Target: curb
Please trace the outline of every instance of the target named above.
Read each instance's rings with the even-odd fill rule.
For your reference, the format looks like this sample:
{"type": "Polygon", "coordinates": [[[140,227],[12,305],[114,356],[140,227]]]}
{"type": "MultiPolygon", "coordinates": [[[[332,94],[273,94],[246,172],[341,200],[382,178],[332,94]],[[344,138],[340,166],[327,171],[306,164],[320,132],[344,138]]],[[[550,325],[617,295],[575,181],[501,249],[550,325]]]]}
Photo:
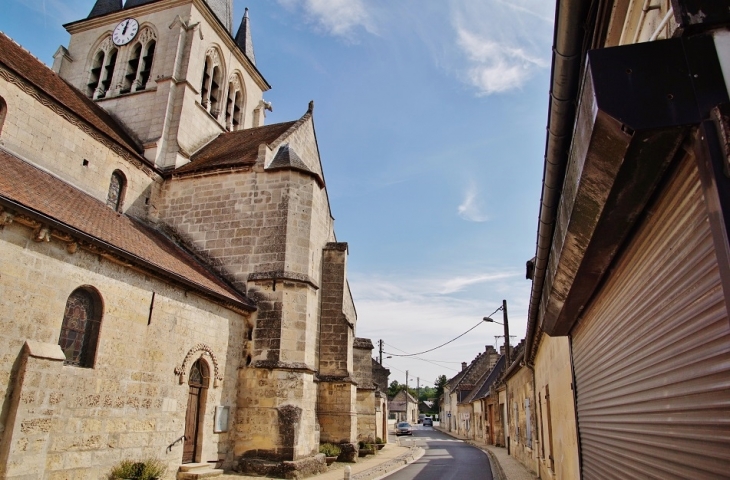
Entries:
{"type": "Polygon", "coordinates": [[[425,452],[423,448],[419,447],[411,447],[408,452],[386,462],[375,466],[351,476],[351,480],[379,480],[392,473],[403,468],[421,458],[425,452]]]}
{"type": "Polygon", "coordinates": [[[493,452],[488,449],[481,448],[480,446],[468,441],[465,442],[485,452],[488,456],[490,460],[490,465],[492,472],[493,480],[507,480],[506,475],[501,465],[497,459],[493,452]]]}

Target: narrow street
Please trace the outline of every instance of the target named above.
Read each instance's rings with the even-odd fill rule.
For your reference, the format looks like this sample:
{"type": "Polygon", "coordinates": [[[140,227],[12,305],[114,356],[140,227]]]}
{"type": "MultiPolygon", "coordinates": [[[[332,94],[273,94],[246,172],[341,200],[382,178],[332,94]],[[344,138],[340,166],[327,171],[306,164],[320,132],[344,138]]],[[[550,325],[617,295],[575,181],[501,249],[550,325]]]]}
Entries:
{"type": "MultiPolygon", "coordinates": [[[[412,442],[425,449],[425,454],[417,461],[387,477],[388,480],[460,480],[469,479],[492,480],[491,469],[489,459],[486,453],[460,440],[451,437],[432,428],[414,424],[412,442]]],[[[400,436],[401,444],[408,444],[412,439],[407,436],[400,436]]]]}

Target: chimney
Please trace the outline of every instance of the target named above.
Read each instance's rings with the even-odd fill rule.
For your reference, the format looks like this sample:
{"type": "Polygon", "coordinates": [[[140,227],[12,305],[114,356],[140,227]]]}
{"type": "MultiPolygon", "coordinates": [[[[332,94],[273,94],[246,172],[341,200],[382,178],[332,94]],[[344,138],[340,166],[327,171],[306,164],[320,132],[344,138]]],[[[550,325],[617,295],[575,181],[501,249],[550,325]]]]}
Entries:
{"type": "Polygon", "coordinates": [[[462,362],[462,371],[466,370],[467,366],[467,363],[466,362],[462,362]]]}

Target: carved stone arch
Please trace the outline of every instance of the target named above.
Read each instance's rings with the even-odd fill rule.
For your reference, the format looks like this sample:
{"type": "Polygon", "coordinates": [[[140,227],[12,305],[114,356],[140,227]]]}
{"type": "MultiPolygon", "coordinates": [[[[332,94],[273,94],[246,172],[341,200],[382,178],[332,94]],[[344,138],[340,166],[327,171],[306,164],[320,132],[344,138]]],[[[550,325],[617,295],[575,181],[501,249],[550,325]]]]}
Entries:
{"type": "Polygon", "coordinates": [[[229,77],[227,85],[225,112],[225,128],[230,131],[238,130],[243,128],[243,119],[246,97],[245,92],[245,88],[241,73],[236,69],[229,77]]]}
{"type": "Polygon", "coordinates": [[[137,37],[136,41],[140,42],[144,47],[149,41],[153,40],[157,41],[158,36],[153,24],[143,23],[140,27],[140,31],[137,37]]]}
{"type": "Polygon", "coordinates": [[[221,106],[224,102],[225,87],[224,82],[227,77],[226,66],[220,48],[216,45],[212,45],[206,50],[201,89],[201,105],[214,117],[218,119],[222,110],[221,106]]]}
{"type": "Polygon", "coordinates": [[[174,373],[179,376],[179,383],[184,385],[190,362],[195,357],[199,358],[205,355],[209,357],[213,365],[213,388],[217,388],[223,379],[219,367],[218,360],[213,351],[208,345],[201,343],[191,348],[186,355],[181,365],[175,368],[174,373]],[[198,352],[202,352],[199,357],[195,356],[198,352]]]}
{"type": "Polygon", "coordinates": [[[222,60],[222,55],[218,46],[214,45],[207,49],[206,54],[206,58],[210,59],[213,65],[217,65],[223,67],[225,66],[222,60]]]}

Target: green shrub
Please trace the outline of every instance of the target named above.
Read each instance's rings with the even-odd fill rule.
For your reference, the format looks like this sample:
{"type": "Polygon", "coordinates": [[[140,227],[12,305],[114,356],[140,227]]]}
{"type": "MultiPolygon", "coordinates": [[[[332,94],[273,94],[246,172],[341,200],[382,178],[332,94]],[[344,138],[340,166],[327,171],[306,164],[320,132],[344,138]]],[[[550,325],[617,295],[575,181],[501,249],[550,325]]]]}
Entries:
{"type": "Polygon", "coordinates": [[[341,451],[340,447],[336,445],[329,443],[325,443],[320,445],[319,452],[324,454],[328,457],[336,457],[340,455],[341,451]]]}
{"type": "Polygon", "coordinates": [[[381,444],[385,443],[383,441],[380,437],[376,437],[375,442],[377,444],[381,444]]]}
{"type": "Polygon", "coordinates": [[[360,449],[365,449],[366,447],[366,443],[364,441],[360,441],[358,442],[359,448],[360,449]]]}
{"type": "Polygon", "coordinates": [[[143,480],[155,480],[161,478],[168,468],[159,460],[150,458],[143,461],[122,460],[118,465],[113,468],[109,478],[112,480],[124,479],[143,480]]]}

